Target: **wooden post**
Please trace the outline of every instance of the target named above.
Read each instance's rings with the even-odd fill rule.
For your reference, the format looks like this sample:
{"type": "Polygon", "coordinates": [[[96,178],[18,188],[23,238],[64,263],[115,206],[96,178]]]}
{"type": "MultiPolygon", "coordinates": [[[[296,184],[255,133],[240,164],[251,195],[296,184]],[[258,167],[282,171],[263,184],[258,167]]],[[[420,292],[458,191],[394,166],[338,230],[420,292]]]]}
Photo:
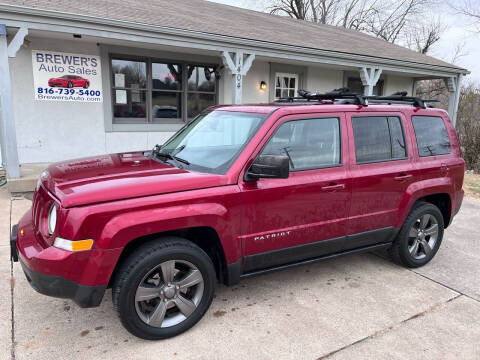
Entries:
{"type": "Polygon", "coordinates": [[[243,78],[249,70],[255,58],[255,54],[251,54],[245,55],[244,51],[238,50],[233,53],[227,51],[223,51],[222,55],[222,59],[225,66],[229,71],[232,75],[232,100],[233,104],[242,104],[243,82],[243,78]]]}
{"type": "Polygon", "coordinates": [[[360,70],[360,76],[362,83],[364,86],[364,95],[370,96],[373,95],[373,91],[374,87],[377,83],[381,75],[382,71],[382,69],[377,67],[362,67],[360,70]]]}
{"type": "Polygon", "coordinates": [[[456,77],[449,77],[444,79],[446,87],[449,92],[449,97],[448,112],[451,120],[454,127],[456,126],[456,121],[458,108],[461,89],[461,75],[457,75],[456,77]]]}
{"type": "Polygon", "coordinates": [[[11,89],[11,83],[8,57],[15,57],[18,50],[23,43],[24,39],[28,32],[26,28],[19,29],[9,46],[7,43],[7,34],[5,25],[0,24],[0,121],[0,131],[2,156],[2,160],[4,164],[9,178],[19,178],[20,174],[16,136],[14,113],[11,89]]]}

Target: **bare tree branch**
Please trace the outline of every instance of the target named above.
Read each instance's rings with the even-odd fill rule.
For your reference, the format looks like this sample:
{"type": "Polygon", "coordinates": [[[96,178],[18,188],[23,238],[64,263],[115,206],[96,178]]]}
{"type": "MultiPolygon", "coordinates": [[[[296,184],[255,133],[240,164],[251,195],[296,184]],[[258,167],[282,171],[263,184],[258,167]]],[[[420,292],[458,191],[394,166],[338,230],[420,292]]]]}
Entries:
{"type": "Polygon", "coordinates": [[[392,43],[402,43],[422,53],[427,53],[438,40],[443,30],[442,26],[439,21],[429,23],[424,20],[425,15],[429,10],[429,6],[434,5],[437,0],[270,0],[269,12],[281,15],[285,15],[298,19],[338,26],[365,32],[392,43]]]}

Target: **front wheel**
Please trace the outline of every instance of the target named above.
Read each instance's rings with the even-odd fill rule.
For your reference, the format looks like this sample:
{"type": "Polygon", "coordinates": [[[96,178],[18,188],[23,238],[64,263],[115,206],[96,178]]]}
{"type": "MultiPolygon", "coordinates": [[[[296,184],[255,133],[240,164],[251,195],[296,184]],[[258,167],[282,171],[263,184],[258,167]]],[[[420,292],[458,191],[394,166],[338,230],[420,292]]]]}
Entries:
{"type": "Polygon", "coordinates": [[[130,255],[120,268],[112,289],[113,303],[125,328],[134,335],[149,340],[166,339],[177,335],[187,330],[197,323],[208,309],[212,301],[216,282],[216,277],[214,267],[210,258],[204,251],[194,244],[182,238],[168,237],[143,245],[130,255]]]}
{"type": "Polygon", "coordinates": [[[73,88],[73,84],[70,80],[67,84],[68,89],[69,88],[73,88]]]}
{"type": "Polygon", "coordinates": [[[422,266],[426,264],[434,257],[438,250],[443,239],[444,227],[443,215],[439,209],[431,203],[419,202],[413,208],[404,223],[398,235],[389,251],[389,253],[394,262],[407,267],[413,268],[422,266]]]}
{"type": "Polygon", "coordinates": [[[85,82],[83,87],[84,89],[88,89],[89,87],[89,83],[87,82],[85,82]]]}

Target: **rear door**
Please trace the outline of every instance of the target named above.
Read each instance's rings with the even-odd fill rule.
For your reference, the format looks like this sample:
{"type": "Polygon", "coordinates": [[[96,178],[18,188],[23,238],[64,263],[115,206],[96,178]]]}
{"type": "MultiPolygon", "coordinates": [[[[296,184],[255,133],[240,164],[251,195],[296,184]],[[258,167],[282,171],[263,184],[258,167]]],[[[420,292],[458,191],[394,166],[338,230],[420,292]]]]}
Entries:
{"type": "Polygon", "coordinates": [[[349,215],[348,236],[344,249],[346,250],[389,241],[394,233],[394,228],[402,199],[407,188],[417,174],[413,164],[412,146],[410,138],[406,136],[406,119],[402,113],[348,113],[347,118],[349,133],[349,145],[351,156],[350,172],[352,180],[352,201],[349,215]]]}
{"type": "Polygon", "coordinates": [[[256,151],[252,158],[259,154],[287,154],[291,157],[290,176],[286,179],[263,179],[247,182],[241,180],[240,184],[245,212],[242,218],[242,242],[244,254],[244,271],[247,272],[316,257],[341,250],[346,230],[347,215],[351,189],[345,163],[349,158],[342,141],[346,144],[347,137],[344,114],[332,113],[314,115],[286,117],[279,121],[256,151]]]}

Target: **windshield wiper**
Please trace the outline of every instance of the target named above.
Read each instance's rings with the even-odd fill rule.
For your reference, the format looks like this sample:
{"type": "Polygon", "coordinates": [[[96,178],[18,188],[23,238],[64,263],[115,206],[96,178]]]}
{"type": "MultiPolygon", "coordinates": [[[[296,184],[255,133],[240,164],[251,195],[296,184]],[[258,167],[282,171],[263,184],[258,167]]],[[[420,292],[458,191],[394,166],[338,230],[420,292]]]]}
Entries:
{"type": "MultiPolygon", "coordinates": [[[[190,165],[190,162],[184,159],[166,152],[161,152],[161,147],[158,145],[156,145],[153,150],[152,153],[153,156],[162,157],[182,163],[188,165],[190,165]]],[[[183,148],[179,150],[183,150],[183,148]]],[[[175,150],[171,152],[173,153],[175,150]]],[[[178,150],[177,153],[179,152],[178,150]]]]}

